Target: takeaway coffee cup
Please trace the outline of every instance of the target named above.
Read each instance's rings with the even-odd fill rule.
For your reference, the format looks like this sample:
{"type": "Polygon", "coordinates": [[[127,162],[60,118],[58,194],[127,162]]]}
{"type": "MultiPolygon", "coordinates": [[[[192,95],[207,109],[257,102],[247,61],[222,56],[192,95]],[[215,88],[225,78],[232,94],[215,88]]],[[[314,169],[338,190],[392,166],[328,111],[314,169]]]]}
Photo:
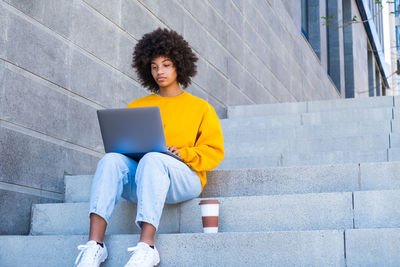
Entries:
{"type": "Polygon", "coordinates": [[[218,231],[218,226],[219,206],[220,202],[218,200],[214,200],[210,199],[211,200],[201,200],[199,204],[201,208],[203,231],[205,233],[217,233],[218,231]]]}

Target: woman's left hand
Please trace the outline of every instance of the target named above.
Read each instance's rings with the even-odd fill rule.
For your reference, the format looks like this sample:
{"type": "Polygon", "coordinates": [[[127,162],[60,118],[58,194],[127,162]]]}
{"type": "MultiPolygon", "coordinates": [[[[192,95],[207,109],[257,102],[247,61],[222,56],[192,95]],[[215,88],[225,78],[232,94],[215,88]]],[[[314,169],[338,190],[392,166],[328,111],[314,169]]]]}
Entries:
{"type": "Polygon", "coordinates": [[[169,151],[180,158],[180,153],[178,149],[177,149],[173,146],[167,146],[168,151],[169,151]]]}

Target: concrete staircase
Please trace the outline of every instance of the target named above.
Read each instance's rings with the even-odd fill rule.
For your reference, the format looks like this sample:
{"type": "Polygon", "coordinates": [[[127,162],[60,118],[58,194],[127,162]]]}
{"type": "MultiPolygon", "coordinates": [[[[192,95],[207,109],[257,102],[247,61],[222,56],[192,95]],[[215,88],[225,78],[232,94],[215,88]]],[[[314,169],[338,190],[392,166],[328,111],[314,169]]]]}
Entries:
{"type": "MultiPolygon", "coordinates": [[[[156,242],[161,258],[161,266],[400,266],[400,164],[400,144],[400,100],[397,96],[372,98],[230,107],[227,119],[221,121],[225,137],[226,157],[217,169],[208,173],[208,183],[200,197],[180,204],[165,206],[156,242]],[[220,234],[202,234],[200,209],[198,205],[201,198],[216,198],[220,200],[220,234]]],[[[88,204],[92,176],[65,176],[65,204],[37,204],[32,207],[31,236],[0,236],[0,266],[72,266],[78,253],[76,246],[86,242],[89,227],[88,204]]],[[[117,206],[107,231],[106,243],[109,249],[109,257],[104,266],[122,266],[129,258],[126,248],[135,244],[139,238],[138,231],[133,222],[136,214],[136,205],[122,200],[117,206]]]]}

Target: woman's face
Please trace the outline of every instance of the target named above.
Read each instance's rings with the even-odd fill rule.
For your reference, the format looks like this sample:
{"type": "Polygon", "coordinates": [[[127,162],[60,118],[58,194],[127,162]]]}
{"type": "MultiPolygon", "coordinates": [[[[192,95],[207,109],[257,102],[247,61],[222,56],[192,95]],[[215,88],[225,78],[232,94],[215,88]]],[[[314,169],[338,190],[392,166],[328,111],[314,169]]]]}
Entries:
{"type": "Polygon", "coordinates": [[[166,57],[162,56],[159,56],[151,61],[151,73],[154,79],[161,89],[161,87],[167,87],[175,83],[176,83],[177,75],[176,69],[173,65],[172,61],[166,57]]]}

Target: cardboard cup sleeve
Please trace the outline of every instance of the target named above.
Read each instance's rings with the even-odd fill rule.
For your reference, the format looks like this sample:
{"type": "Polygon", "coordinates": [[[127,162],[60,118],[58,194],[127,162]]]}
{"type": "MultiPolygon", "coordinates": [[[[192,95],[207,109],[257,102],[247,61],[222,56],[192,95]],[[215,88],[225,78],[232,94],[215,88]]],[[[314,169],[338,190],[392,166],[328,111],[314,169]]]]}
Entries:
{"type": "Polygon", "coordinates": [[[220,202],[217,200],[201,200],[199,204],[201,207],[203,230],[204,233],[217,233],[218,231],[218,226],[219,206],[220,202]]]}

